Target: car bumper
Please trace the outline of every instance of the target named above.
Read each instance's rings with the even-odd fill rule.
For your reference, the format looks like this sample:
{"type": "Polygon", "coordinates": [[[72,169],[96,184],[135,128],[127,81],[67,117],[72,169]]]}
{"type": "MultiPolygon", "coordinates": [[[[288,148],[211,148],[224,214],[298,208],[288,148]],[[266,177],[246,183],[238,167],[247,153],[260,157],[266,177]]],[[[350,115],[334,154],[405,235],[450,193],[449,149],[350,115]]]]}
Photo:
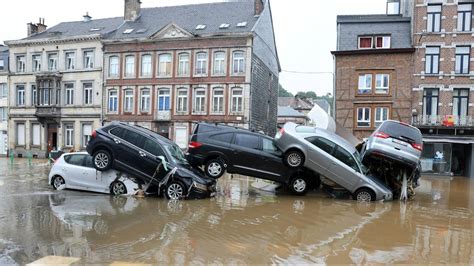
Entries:
{"type": "Polygon", "coordinates": [[[204,164],[204,158],[198,155],[188,154],[190,153],[186,154],[186,158],[189,163],[194,166],[200,166],[204,164]]]}
{"type": "Polygon", "coordinates": [[[216,184],[212,184],[208,186],[207,185],[207,189],[199,188],[194,185],[193,185],[187,198],[190,199],[202,199],[210,197],[214,197],[216,193],[216,184]]]}

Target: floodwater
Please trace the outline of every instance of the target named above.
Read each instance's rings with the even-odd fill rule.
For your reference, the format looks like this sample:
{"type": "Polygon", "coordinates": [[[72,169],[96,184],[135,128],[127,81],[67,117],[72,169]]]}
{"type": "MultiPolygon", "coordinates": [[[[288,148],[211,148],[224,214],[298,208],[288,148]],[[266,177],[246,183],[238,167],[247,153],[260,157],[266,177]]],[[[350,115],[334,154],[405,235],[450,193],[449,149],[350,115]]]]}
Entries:
{"type": "Polygon", "coordinates": [[[332,199],[322,192],[313,192],[303,197],[292,196],[285,192],[271,193],[252,188],[253,178],[224,176],[218,183],[218,195],[213,199],[172,202],[159,198],[112,197],[105,195],[74,191],[54,191],[47,183],[48,164],[44,161],[34,161],[30,166],[26,160],[15,159],[15,165],[10,165],[8,159],[0,159],[0,264],[26,264],[50,255],[79,258],[78,263],[111,263],[116,262],[166,264],[237,264],[362,263],[455,263],[474,264],[474,182],[466,178],[423,178],[415,199],[405,204],[398,201],[362,204],[349,200],[332,199]]]}

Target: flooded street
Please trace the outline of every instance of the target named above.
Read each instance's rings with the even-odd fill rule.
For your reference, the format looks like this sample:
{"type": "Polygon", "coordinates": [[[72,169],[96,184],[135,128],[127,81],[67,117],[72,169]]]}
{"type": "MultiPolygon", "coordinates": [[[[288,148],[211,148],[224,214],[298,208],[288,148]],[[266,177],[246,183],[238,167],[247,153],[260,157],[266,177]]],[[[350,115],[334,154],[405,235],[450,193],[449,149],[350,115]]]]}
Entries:
{"type": "Polygon", "coordinates": [[[219,182],[217,197],[205,200],[171,202],[161,198],[111,197],[107,195],[73,191],[54,191],[47,181],[49,166],[45,161],[33,161],[31,167],[26,160],[16,159],[14,165],[10,165],[8,160],[3,158],[0,163],[0,264],[24,264],[52,255],[79,258],[78,263],[103,263],[126,262],[174,264],[245,263],[251,264],[264,263],[454,263],[474,264],[474,181],[464,178],[423,178],[415,200],[403,204],[397,201],[359,204],[351,200],[334,200],[319,190],[302,197],[291,196],[286,192],[270,193],[252,188],[253,178],[224,176],[219,182]]]}

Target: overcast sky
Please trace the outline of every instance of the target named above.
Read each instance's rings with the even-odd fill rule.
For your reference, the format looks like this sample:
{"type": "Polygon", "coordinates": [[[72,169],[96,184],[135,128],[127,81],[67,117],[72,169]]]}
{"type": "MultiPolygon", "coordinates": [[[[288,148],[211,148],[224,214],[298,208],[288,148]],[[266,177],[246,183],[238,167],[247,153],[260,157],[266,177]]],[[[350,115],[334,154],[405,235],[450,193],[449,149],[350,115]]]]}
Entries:
{"type": "MultiPolygon", "coordinates": [[[[280,75],[280,82],[288,91],[295,92],[313,90],[320,96],[332,91],[332,74],[328,73],[314,74],[300,74],[291,72],[333,72],[333,61],[330,52],[336,48],[336,15],[341,14],[384,14],[386,0],[333,0],[329,1],[317,0],[271,0],[271,4],[278,50],[282,71],[280,75]]],[[[82,16],[87,12],[94,18],[101,18],[123,16],[123,0],[82,0],[78,1],[64,0],[16,0],[14,1],[2,1],[2,16],[0,16],[0,41],[20,39],[26,37],[26,23],[31,22],[38,22],[39,17],[45,18],[45,24],[51,27],[61,22],[82,20],[82,16]]],[[[210,0],[142,0],[142,7],[151,7],[202,2],[214,2],[210,0]]]]}

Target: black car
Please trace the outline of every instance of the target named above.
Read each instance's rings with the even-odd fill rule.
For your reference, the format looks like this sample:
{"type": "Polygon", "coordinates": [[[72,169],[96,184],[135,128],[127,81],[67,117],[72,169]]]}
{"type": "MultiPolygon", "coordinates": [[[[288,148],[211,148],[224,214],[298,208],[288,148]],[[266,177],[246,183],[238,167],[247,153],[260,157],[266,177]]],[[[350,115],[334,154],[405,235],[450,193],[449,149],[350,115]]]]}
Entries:
{"type": "Polygon", "coordinates": [[[99,129],[93,131],[91,139],[87,146],[87,152],[93,156],[94,167],[100,171],[105,171],[111,168],[124,172],[132,176],[140,179],[145,184],[151,184],[150,188],[154,187],[158,189],[158,193],[164,193],[169,199],[190,198],[204,198],[213,195],[216,189],[216,181],[205,176],[202,171],[193,167],[189,164],[180,148],[173,142],[148,129],[119,122],[112,122],[112,123],[99,129]],[[162,161],[163,158],[166,162],[166,168],[162,161]]]}
{"type": "Polygon", "coordinates": [[[311,188],[319,187],[320,183],[319,177],[313,172],[306,169],[296,169],[288,167],[283,163],[282,153],[274,144],[273,139],[265,135],[247,130],[224,125],[204,123],[197,123],[191,137],[188,149],[187,158],[190,163],[196,166],[204,166],[205,174],[210,177],[215,178],[221,177],[225,172],[251,176],[258,178],[270,180],[287,185],[294,194],[304,194],[311,188]]]}

